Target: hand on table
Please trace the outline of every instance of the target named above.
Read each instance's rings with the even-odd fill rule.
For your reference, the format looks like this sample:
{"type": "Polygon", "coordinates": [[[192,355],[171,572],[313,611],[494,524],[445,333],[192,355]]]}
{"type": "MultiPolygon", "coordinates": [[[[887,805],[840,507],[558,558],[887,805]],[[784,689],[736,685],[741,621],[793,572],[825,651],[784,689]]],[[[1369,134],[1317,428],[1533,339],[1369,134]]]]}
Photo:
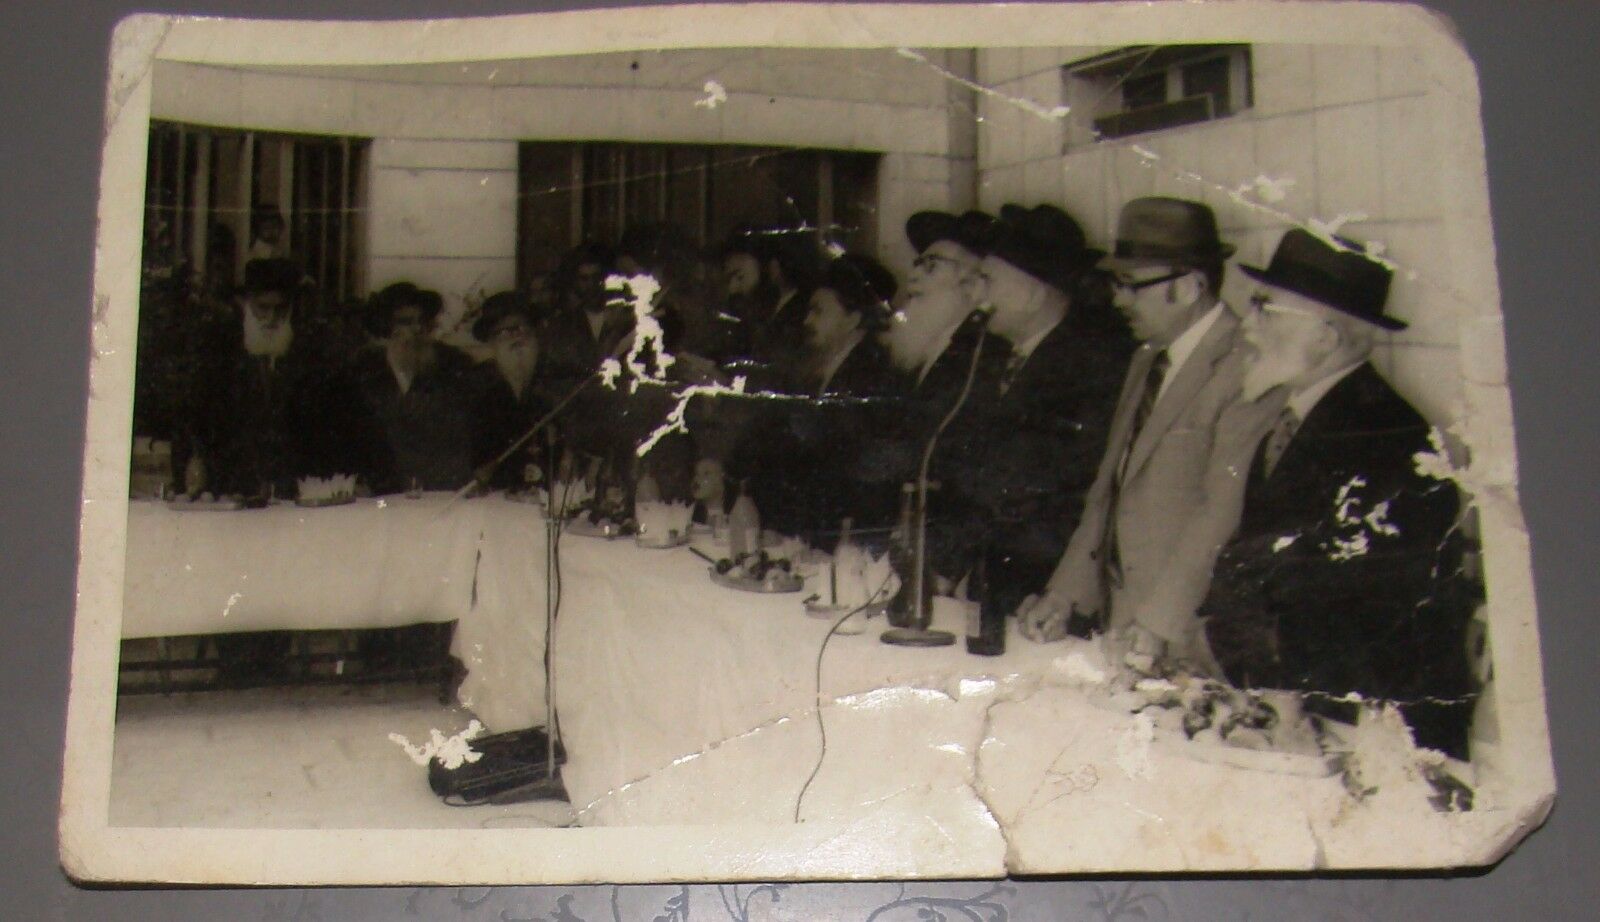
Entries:
{"type": "Polygon", "coordinates": [[[1085,614],[1078,610],[1075,603],[1049,592],[1025,597],[1016,610],[1020,631],[1025,637],[1036,642],[1044,643],[1060,641],[1069,635],[1069,626],[1075,614],[1081,617],[1085,614]]]}

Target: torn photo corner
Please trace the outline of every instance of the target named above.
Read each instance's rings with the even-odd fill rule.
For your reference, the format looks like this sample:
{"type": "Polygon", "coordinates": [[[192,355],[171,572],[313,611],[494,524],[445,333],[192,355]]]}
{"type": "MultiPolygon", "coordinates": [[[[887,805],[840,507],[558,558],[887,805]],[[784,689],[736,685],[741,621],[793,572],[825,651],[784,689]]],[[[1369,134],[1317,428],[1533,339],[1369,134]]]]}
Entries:
{"type": "Polygon", "coordinates": [[[1554,795],[1527,536],[1522,522],[1475,72],[1445,21],[1406,4],[1192,4],[664,6],[425,22],[276,22],[137,15],[116,30],[107,92],[75,633],[60,825],[62,866],[80,881],[216,884],[505,884],[1425,869],[1492,865],[1544,819],[1554,795]]]}

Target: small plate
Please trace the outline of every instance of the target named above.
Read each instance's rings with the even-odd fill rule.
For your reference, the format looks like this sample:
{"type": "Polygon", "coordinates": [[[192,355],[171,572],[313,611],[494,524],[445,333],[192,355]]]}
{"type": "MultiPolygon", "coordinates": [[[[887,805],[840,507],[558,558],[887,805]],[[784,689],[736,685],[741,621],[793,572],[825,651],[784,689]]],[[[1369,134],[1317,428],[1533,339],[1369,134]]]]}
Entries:
{"type": "Polygon", "coordinates": [[[710,567],[709,572],[713,582],[726,587],[748,592],[767,594],[798,592],[804,587],[804,579],[792,573],[771,581],[751,579],[747,577],[718,573],[715,567],[710,567]]]}

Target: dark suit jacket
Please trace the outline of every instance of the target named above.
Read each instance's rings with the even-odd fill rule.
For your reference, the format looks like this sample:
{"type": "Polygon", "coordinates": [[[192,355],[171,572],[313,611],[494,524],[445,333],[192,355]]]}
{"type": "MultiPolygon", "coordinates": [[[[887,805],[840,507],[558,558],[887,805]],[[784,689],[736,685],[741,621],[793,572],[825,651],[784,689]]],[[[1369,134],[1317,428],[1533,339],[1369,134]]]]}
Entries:
{"type": "Polygon", "coordinates": [[[1430,450],[1428,423],[1366,363],[1335,385],[1310,411],[1269,477],[1262,477],[1259,452],[1249,476],[1239,529],[1219,555],[1210,590],[1201,608],[1212,650],[1233,684],[1320,692],[1307,705],[1352,693],[1399,702],[1422,744],[1462,753],[1472,693],[1464,636],[1478,590],[1460,575],[1459,500],[1454,485],[1417,473],[1414,455],[1430,450]]]}
{"type": "Polygon", "coordinates": [[[1011,611],[1023,597],[1043,590],[1083,512],[1085,497],[1096,476],[1120,388],[1136,343],[1126,331],[1089,328],[1069,316],[1051,330],[1022,364],[1010,372],[1004,393],[997,396],[989,416],[975,493],[983,519],[987,577],[1004,611],[1011,611]]]}
{"type": "Polygon", "coordinates": [[[474,458],[473,394],[469,377],[473,365],[462,353],[446,345],[436,344],[439,353],[433,370],[418,376],[402,394],[381,346],[365,350],[357,356],[352,375],[360,410],[359,427],[353,437],[358,443],[359,470],[375,494],[405,491],[414,483],[427,490],[455,490],[471,480],[474,458]]]}
{"type": "Polygon", "coordinates": [[[874,529],[886,534],[894,516],[896,493],[885,493],[864,457],[868,444],[882,433],[897,384],[885,348],[869,335],[855,346],[825,386],[815,379],[792,388],[792,399],[755,401],[745,409],[753,414],[729,463],[734,479],[747,481],[765,525],[781,532],[804,535],[825,547],[831,547],[843,518],[852,517],[857,535],[868,541],[874,529]]]}
{"type": "Polygon", "coordinates": [[[958,580],[972,564],[972,550],[981,540],[983,518],[978,490],[989,427],[987,421],[999,397],[1000,385],[1012,351],[1008,341],[987,331],[987,319],[975,311],[955,331],[946,350],[936,359],[920,383],[913,383],[892,413],[897,422],[887,428],[895,436],[877,469],[891,495],[896,495],[900,484],[914,480],[926,445],[945,415],[957,404],[978,351],[976,370],[965,404],[940,437],[930,464],[930,479],[940,486],[929,495],[928,538],[930,560],[936,573],[958,580]]]}
{"type": "MultiPolygon", "coordinates": [[[[547,414],[553,404],[545,381],[537,373],[519,398],[491,360],[473,368],[469,377],[475,410],[473,416],[474,438],[473,464],[475,468],[494,461],[547,414]]],[[[526,485],[525,473],[528,463],[535,463],[548,474],[553,463],[550,436],[554,428],[535,435],[493,470],[488,485],[494,489],[515,489],[526,485]]]]}

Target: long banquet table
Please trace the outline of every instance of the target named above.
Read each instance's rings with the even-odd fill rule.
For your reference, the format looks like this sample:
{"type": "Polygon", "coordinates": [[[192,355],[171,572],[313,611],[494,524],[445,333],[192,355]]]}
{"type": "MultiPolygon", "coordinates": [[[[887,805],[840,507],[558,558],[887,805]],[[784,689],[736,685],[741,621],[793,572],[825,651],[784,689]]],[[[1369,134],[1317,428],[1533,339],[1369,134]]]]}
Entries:
{"type": "MultiPolygon", "coordinates": [[[[1108,668],[1093,643],[1032,644],[1012,634],[1002,657],[971,657],[962,645],[922,650],[881,645],[882,618],[866,622],[864,634],[833,636],[818,662],[831,622],[805,615],[799,594],[759,595],[716,586],[690,549],[650,550],[631,543],[566,535],[561,541],[561,605],[551,660],[560,726],[569,756],[562,775],[581,825],[761,824],[805,840],[820,869],[849,866],[849,856],[829,851],[890,842],[883,857],[910,856],[903,873],[981,874],[1071,868],[1081,871],[1432,864],[1461,860],[1458,842],[1495,838],[1466,828],[1521,821],[1496,809],[1495,772],[1477,771],[1480,809],[1461,815],[1431,810],[1402,726],[1363,726],[1364,780],[1376,780],[1380,794],[1355,803],[1338,776],[1301,777],[1210,763],[1127,712],[1105,707],[1099,686],[1108,668]],[[1402,818],[1432,838],[1374,836],[1402,818]]],[[[457,619],[454,650],[469,667],[460,698],[493,731],[543,723],[544,525],[538,508],[492,496],[451,504],[442,496],[310,510],[285,507],[236,514],[179,512],[139,502],[131,506],[124,636],[248,629],[386,626],[457,619]]],[[[962,634],[963,607],[941,598],[934,623],[962,634]]]]}
{"type": "MultiPolygon", "coordinates": [[[[1477,788],[1478,809],[1467,813],[1437,813],[1418,769],[1431,758],[1413,748],[1398,715],[1374,711],[1343,739],[1373,795],[1353,800],[1341,775],[1241,767],[1110,702],[1110,668],[1096,642],[1032,643],[1012,632],[1001,657],[969,656],[961,643],[931,650],[883,645],[883,619],[866,621],[864,633],[832,637],[818,658],[832,622],[806,616],[798,595],[753,595],[711,584],[705,562],[684,549],[656,551],[618,542],[563,538],[563,601],[551,658],[557,711],[569,755],[563,776],[580,824],[609,826],[760,824],[805,845],[784,854],[813,854],[818,870],[849,865],[842,852],[878,844],[912,876],[934,866],[950,873],[1278,868],[1357,867],[1373,863],[1420,867],[1462,861],[1463,843],[1496,841],[1490,830],[1522,821],[1507,809],[1497,770],[1483,763],[1450,767],[1477,788]],[[1399,822],[1412,831],[1404,837],[1383,834],[1399,822]]],[[[964,634],[965,603],[939,599],[934,624],[964,634]]]]}

